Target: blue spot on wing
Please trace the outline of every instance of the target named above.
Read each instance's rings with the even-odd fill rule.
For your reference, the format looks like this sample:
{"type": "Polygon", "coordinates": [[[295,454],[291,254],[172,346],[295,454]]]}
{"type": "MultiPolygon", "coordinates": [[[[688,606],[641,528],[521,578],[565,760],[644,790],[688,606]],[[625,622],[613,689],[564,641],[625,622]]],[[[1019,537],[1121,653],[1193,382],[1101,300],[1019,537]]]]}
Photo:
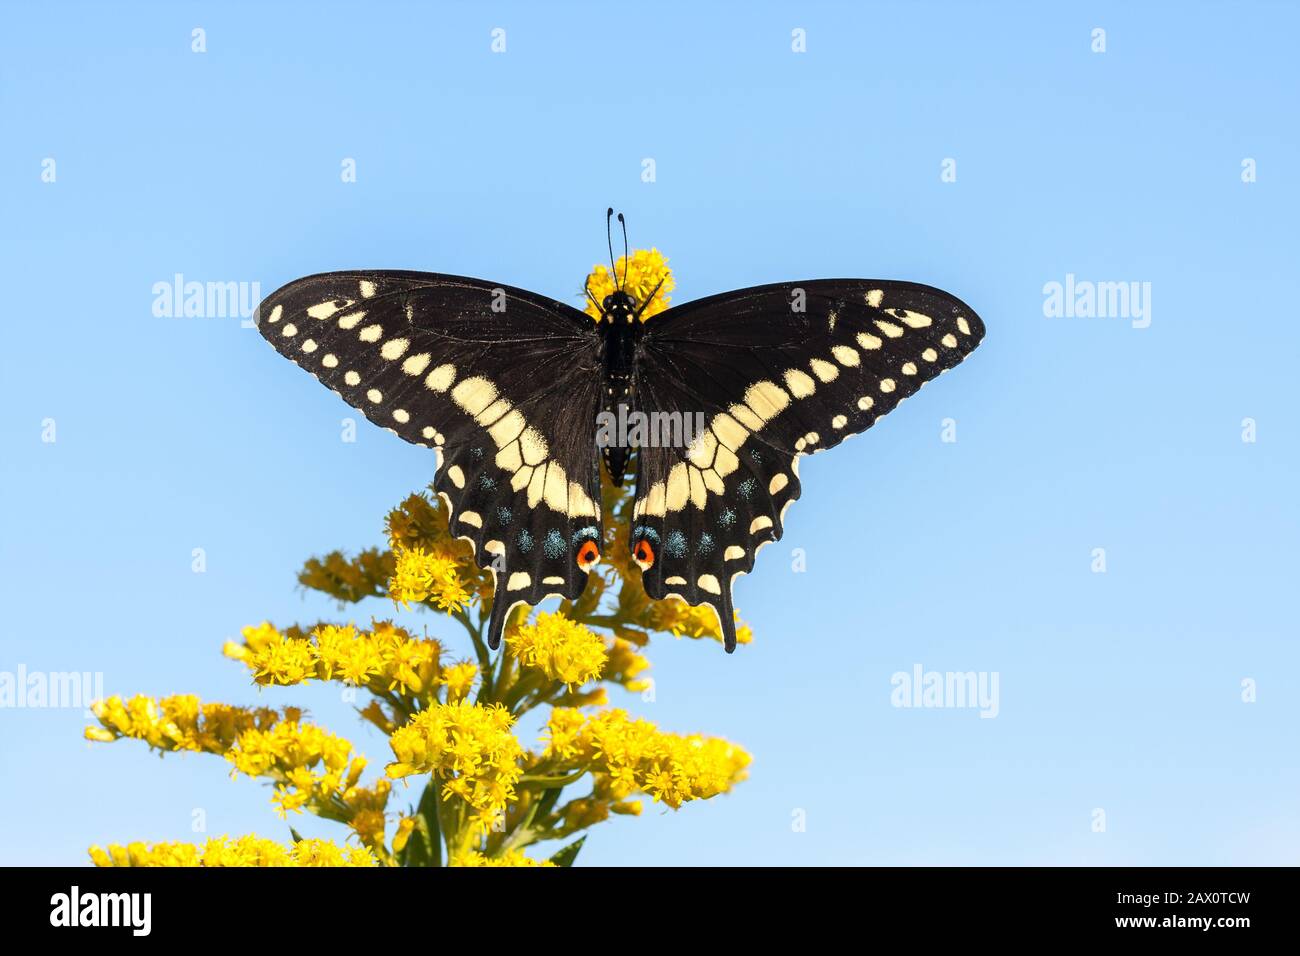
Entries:
{"type": "Polygon", "coordinates": [[[543,550],[546,557],[550,559],[556,559],[564,555],[567,549],[563,535],[558,530],[552,529],[547,532],[543,546],[543,550]]]}
{"type": "Polygon", "coordinates": [[[715,545],[713,537],[709,533],[705,532],[701,534],[697,547],[698,553],[702,556],[708,556],[714,549],[715,545]]]}
{"type": "Polygon", "coordinates": [[[517,538],[519,550],[525,554],[531,551],[534,545],[534,538],[527,529],[521,529],[517,538]]]}
{"type": "Polygon", "coordinates": [[[687,549],[687,542],[684,534],[678,530],[672,530],[667,536],[664,545],[665,552],[670,556],[676,558],[680,558],[685,556],[687,549]]]}
{"type": "Polygon", "coordinates": [[[717,520],[719,525],[723,528],[729,528],[735,524],[736,520],[736,514],[734,510],[730,508],[725,508],[718,516],[717,520]]]}
{"type": "Polygon", "coordinates": [[[599,539],[599,529],[594,525],[589,525],[578,529],[572,534],[572,542],[576,547],[582,540],[591,539],[595,540],[599,539]]]}

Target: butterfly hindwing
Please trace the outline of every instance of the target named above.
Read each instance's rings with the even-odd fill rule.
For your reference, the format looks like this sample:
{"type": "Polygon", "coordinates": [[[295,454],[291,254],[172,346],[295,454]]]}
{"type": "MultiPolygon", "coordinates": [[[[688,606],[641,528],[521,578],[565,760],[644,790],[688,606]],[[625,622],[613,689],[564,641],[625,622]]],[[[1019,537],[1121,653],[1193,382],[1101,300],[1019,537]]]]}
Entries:
{"type": "Polygon", "coordinates": [[[761,545],[781,538],[785,509],[799,497],[798,457],[831,447],[869,427],[927,381],[959,362],[979,344],[985,330],[977,315],[957,299],[928,286],[870,280],[819,280],[764,286],[700,300],[668,310],[648,321],[638,358],[635,385],[640,409],[703,425],[690,444],[641,448],[631,544],[648,594],[657,600],[676,595],[693,605],[706,602],[717,610],[728,651],[735,643],[731,588],[734,577],[751,570],[761,545]]]}
{"type": "Polygon", "coordinates": [[[599,340],[592,322],[574,308],[531,293],[467,278],[412,272],[334,272],[297,280],[269,296],[259,308],[259,330],[279,351],[306,369],[378,425],[437,452],[439,466],[434,488],[448,505],[451,533],[472,541],[478,565],[495,571],[496,591],[489,637],[495,647],[509,609],[518,603],[536,604],[551,594],[575,599],[585,588],[588,572],[577,560],[587,541],[601,542],[600,485],[592,424],[600,401],[599,340]]]}

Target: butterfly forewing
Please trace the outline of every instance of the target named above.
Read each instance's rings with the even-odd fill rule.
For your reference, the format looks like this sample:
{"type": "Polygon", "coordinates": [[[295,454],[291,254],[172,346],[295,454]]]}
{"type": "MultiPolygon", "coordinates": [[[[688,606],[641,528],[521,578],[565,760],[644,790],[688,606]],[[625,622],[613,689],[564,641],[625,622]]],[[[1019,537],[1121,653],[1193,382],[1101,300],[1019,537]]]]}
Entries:
{"type": "Polygon", "coordinates": [[[865,280],[819,280],[764,286],[701,300],[668,310],[650,320],[638,354],[635,389],[642,410],[686,418],[702,412],[705,426],[689,446],[641,448],[632,534],[633,553],[643,538],[651,547],[641,551],[644,587],[652,598],[680,597],[691,604],[709,603],[718,612],[727,648],[735,647],[731,581],[751,569],[760,546],[782,536],[784,510],[799,496],[798,457],[826,449],[868,428],[929,379],[958,363],[981,342],[984,324],[966,305],[939,290],[914,284],[865,280]]]}
{"type": "Polygon", "coordinates": [[[572,307],[524,291],[467,278],[414,272],[349,272],[317,275],[295,281],[269,296],[259,308],[261,332],[274,346],[379,425],[409,441],[437,450],[439,466],[434,488],[448,503],[452,533],[472,541],[479,566],[494,568],[497,588],[489,641],[496,647],[508,609],[520,602],[536,604],[552,593],[574,599],[583,591],[588,576],[575,559],[586,541],[601,542],[600,488],[593,427],[600,398],[599,338],[591,321],[572,307]]]}

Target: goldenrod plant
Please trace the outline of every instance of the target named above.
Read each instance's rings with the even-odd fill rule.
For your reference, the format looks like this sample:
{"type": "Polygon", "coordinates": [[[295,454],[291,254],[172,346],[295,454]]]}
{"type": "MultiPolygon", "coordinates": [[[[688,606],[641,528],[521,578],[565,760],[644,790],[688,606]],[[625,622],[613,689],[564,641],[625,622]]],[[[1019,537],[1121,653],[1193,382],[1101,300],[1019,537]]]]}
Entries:
{"type": "MultiPolygon", "coordinates": [[[[300,838],[291,827],[287,845],[253,835],[188,843],[130,844],[90,848],[91,859],[102,866],[571,866],[590,828],[616,814],[639,816],[646,799],[672,808],[725,793],[745,778],[751,758],[741,747],[719,738],[666,732],[610,702],[610,687],[635,704],[650,686],[645,649],[654,633],[721,641],[717,618],[711,608],[648,599],[632,558],[615,547],[578,599],[549,612],[516,608],[499,651],[490,650],[485,637],[493,589],[492,574],[476,567],[469,543],[450,536],[447,513],[431,492],[410,495],[386,516],[387,548],[308,559],[298,577],[301,584],[348,605],[379,596],[439,616],[430,629],[459,639],[419,635],[392,621],[249,626],[223,650],[262,688],[291,687],[324,680],[356,688],[367,697],[358,714],[387,735],[392,759],[366,783],[367,761],[348,740],[317,726],[300,707],[247,707],[203,702],[193,696],[112,698],[95,703],[87,739],[105,742],[132,737],[161,752],[193,751],[222,756],[237,775],[272,782],[274,808],[282,819],[309,812],[346,828],[340,842],[300,838]],[[518,721],[533,710],[544,713],[544,729],[537,740],[521,740],[518,721]],[[526,855],[533,843],[565,841],[547,860],[526,855]]],[[[673,285],[665,259],[656,251],[639,250],[616,267],[644,294],[659,286],[650,314],[663,310],[673,285]]],[[[602,491],[607,533],[626,542],[632,495],[607,483],[602,491]]],[[[587,283],[598,298],[613,284],[609,271],[598,265],[587,283]]],[[[737,639],[747,644],[752,632],[741,624],[737,639]]]]}

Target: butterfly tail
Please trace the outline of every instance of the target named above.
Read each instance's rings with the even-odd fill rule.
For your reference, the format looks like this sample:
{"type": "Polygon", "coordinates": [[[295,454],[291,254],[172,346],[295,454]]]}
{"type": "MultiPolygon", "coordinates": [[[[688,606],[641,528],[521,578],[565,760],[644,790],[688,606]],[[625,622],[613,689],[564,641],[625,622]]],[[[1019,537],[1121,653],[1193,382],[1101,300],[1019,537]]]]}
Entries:
{"type": "Polygon", "coordinates": [[[509,599],[505,592],[505,574],[498,574],[495,590],[487,637],[488,646],[492,650],[497,650],[500,645],[506,620],[513,603],[509,599]]]}
{"type": "Polygon", "coordinates": [[[730,588],[728,587],[713,606],[718,615],[726,653],[730,654],[735,651],[737,643],[737,634],[735,622],[735,615],[731,597],[730,588]]]}

